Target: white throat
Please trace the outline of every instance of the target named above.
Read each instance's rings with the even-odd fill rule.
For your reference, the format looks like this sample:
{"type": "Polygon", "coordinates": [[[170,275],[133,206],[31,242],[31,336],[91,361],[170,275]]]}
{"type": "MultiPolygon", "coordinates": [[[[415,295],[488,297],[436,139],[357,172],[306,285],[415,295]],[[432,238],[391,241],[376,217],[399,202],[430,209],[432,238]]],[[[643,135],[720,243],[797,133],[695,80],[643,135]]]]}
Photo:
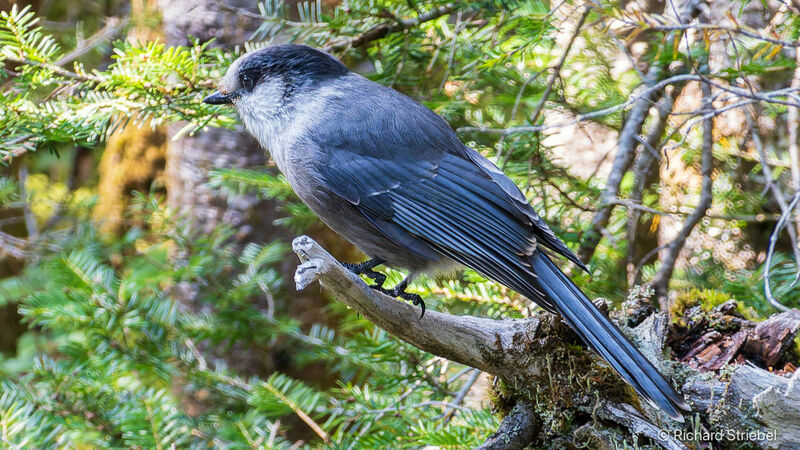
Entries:
{"type": "Polygon", "coordinates": [[[235,101],[235,105],[246,128],[269,153],[281,172],[287,175],[288,165],[288,156],[292,145],[303,130],[299,127],[292,124],[305,123],[298,115],[296,105],[302,105],[294,100],[285,105],[283,97],[283,85],[279,80],[274,81],[266,81],[257,86],[253,92],[245,95],[235,101]]]}
{"type": "Polygon", "coordinates": [[[337,95],[338,91],[330,86],[324,86],[307,93],[294,93],[288,99],[284,97],[284,86],[280,80],[264,80],[252,93],[244,95],[234,103],[246,128],[269,153],[281,172],[287,177],[291,176],[291,159],[293,147],[299,137],[311,133],[317,123],[326,120],[326,104],[330,98],[337,95]]]}

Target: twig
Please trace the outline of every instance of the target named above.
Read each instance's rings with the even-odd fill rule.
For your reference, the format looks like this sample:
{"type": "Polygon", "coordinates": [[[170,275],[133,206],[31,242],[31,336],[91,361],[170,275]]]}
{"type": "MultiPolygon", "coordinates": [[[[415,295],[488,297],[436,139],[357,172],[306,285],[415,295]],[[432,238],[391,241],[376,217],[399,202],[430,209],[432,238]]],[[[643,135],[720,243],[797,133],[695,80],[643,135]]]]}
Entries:
{"type": "Polygon", "coordinates": [[[293,401],[287,397],[268,383],[261,384],[267,389],[283,403],[290,407],[295,414],[304,422],[326,443],[330,442],[328,435],[320,426],[293,401]]]}
{"type": "Polygon", "coordinates": [[[456,15],[456,21],[454,26],[452,39],[450,53],[448,58],[448,62],[447,66],[446,71],[442,79],[438,92],[440,93],[444,88],[449,78],[454,65],[455,59],[454,61],[457,46],[458,36],[461,31],[462,16],[462,12],[458,11],[456,15]]]}
{"type": "Polygon", "coordinates": [[[325,50],[331,52],[340,52],[348,49],[362,46],[370,42],[381,39],[392,33],[410,29],[418,26],[423,23],[434,20],[456,11],[455,4],[447,4],[412,19],[399,19],[393,22],[380,24],[370,29],[359,35],[341,42],[330,43],[325,46],[325,50]]]}
{"type": "Polygon", "coordinates": [[[557,124],[547,125],[521,126],[504,128],[497,128],[466,126],[458,128],[457,131],[461,133],[466,132],[477,132],[502,135],[508,135],[522,133],[533,133],[551,129],[556,129],[566,127],[578,123],[612,114],[626,109],[632,105],[636,104],[643,98],[648,98],[658,91],[671,84],[680,83],[690,81],[699,81],[700,77],[693,74],[681,74],[663,80],[651,86],[646,86],[642,89],[631,94],[625,102],[605,108],[577,115],[571,120],[557,124]]]}
{"type": "MultiPolygon", "coordinates": [[[[690,81],[702,81],[741,97],[756,101],[787,106],[800,106],[800,99],[793,102],[775,99],[775,97],[794,97],[794,92],[798,90],[791,87],[753,94],[747,90],[718,84],[698,74],[682,74],[667,78],[653,85],[631,94],[625,102],[601,109],[577,115],[572,119],[561,123],[545,125],[518,126],[502,128],[467,126],[457,128],[458,133],[475,132],[500,135],[509,135],[523,133],[534,133],[546,130],[563,128],[578,123],[606,116],[626,109],[631,106],[636,104],[643,98],[648,98],[658,91],[669,85],[683,83],[690,81]]],[[[754,102],[743,102],[735,107],[740,107],[754,102]]],[[[733,109],[734,107],[726,106],[725,108],[733,109]]]]}
{"type": "Polygon", "coordinates": [[[592,6],[587,6],[584,11],[575,27],[561,56],[548,77],[542,97],[530,119],[530,123],[536,123],[550,94],[550,93],[555,82],[577,37],[580,33],[582,27],[592,9],[592,6]]]}
{"type": "Polygon", "coordinates": [[[109,17],[106,22],[103,28],[99,30],[87,39],[82,41],[80,46],[70,51],[55,62],[54,66],[63,66],[79,58],[103,42],[113,37],[118,34],[120,30],[126,26],[129,20],[128,18],[122,19],[115,17],[109,17]]]}
{"type": "Polygon", "coordinates": [[[476,369],[472,369],[473,373],[460,390],[459,390],[452,403],[453,406],[448,406],[448,408],[443,415],[444,418],[439,428],[446,426],[452,418],[458,406],[460,406],[468,393],[479,377],[482,372],[476,369]]]}
{"type": "MultiPolygon", "coordinates": [[[[702,163],[702,179],[700,200],[694,211],[686,220],[677,236],[667,247],[667,254],[663,260],[660,268],[649,284],[654,288],[658,300],[665,306],[664,300],[667,296],[669,283],[678,257],[685,244],[686,240],[694,228],[706,214],[712,203],[713,197],[712,192],[713,182],[712,178],[713,164],[713,119],[709,117],[703,120],[702,163]]],[[[701,82],[701,88],[704,102],[708,102],[707,108],[714,108],[711,104],[711,85],[701,82]]]]}
{"type": "MultiPolygon", "coordinates": [[[[764,263],[764,270],[763,274],[764,282],[764,292],[767,299],[770,304],[777,309],[782,312],[790,310],[774,298],[771,288],[770,281],[770,277],[771,263],[778,237],[788,218],[797,206],[800,201],[800,191],[795,193],[786,210],[784,210],[773,231],[770,237],[768,250],[766,259],[764,263]]],[[[796,263],[800,266],[800,260],[796,263]]]]}
{"type": "Polygon", "coordinates": [[[451,402],[439,401],[425,401],[414,404],[406,405],[399,405],[377,410],[367,410],[363,413],[370,414],[377,414],[381,415],[386,413],[400,411],[402,410],[419,408],[431,406],[444,406],[448,408],[463,410],[467,409],[460,405],[451,402]]]}
{"type": "Polygon", "coordinates": [[[83,74],[79,74],[62,68],[50,63],[44,63],[35,61],[28,59],[5,56],[1,61],[32,66],[41,68],[52,71],[53,73],[62,77],[72,79],[76,81],[90,83],[95,83],[99,84],[107,80],[105,78],[93,75],[83,74]]]}
{"type": "Polygon", "coordinates": [[[752,31],[739,27],[706,23],[695,23],[676,25],[671,25],[643,26],[639,23],[632,23],[628,21],[624,21],[624,23],[646,30],[663,31],[683,31],[696,30],[723,31],[740,34],[755,39],[760,40],[774,44],[793,48],[800,47],[800,42],[784,40],[762,35],[752,31]]]}

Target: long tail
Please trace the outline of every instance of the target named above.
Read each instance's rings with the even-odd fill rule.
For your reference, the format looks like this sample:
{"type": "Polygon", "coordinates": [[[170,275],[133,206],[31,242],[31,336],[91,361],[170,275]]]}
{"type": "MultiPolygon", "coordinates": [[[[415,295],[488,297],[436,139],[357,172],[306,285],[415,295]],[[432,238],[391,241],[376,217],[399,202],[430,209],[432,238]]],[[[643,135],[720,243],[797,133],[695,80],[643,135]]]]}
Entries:
{"type": "Polygon", "coordinates": [[[671,385],[646,358],[622,333],[608,318],[599,311],[589,299],[543,252],[537,251],[531,258],[532,268],[538,277],[533,282],[534,286],[552,300],[558,310],[583,340],[597,352],[641,395],[654,403],[674,419],[682,421],[681,409],[689,411],[689,407],[671,385]]]}

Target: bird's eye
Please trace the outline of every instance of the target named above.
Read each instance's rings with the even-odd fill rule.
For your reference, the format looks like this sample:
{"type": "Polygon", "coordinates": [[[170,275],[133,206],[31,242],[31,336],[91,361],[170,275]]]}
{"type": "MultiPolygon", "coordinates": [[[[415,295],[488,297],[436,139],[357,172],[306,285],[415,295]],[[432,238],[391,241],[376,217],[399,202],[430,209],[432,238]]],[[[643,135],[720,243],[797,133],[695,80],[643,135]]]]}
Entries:
{"type": "Polygon", "coordinates": [[[255,83],[255,79],[249,74],[245,73],[241,75],[240,84],[242,88],[249,92],[253,90],[255,83]]]}

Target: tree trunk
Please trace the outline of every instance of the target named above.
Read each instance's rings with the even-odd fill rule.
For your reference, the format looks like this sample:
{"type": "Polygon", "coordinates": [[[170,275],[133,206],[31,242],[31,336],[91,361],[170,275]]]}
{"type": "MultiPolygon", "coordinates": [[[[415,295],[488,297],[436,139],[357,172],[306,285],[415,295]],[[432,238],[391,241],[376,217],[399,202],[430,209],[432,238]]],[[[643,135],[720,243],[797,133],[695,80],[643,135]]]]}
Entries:
{"type": "MultiPolygon", "coordinates": [[[[121,233],[133,225],[125,221],[133,191],[152,193],[154,189],[157,191],[164,172],[165,158],[166,130],[162,127],[154,129],[147,124],[130,126],[111,136],[108,140],[102,154],[98,169],[98,202],[92,214],[100,223],[101,229],[106,232],[121,233]]],[[[156,0],[133,0],[131,4],[130,18],[134,24],[127,33],[127,40],[133,42],[145,42],[163,38],[152,19],[158,14],[156,0]]]]}
{"type": "MultiPolygon", "coordinates": [[[[166,179],[168,204],[180,213],[189,215],[198,231],[207,233],[223,223],[233,227],[236,231],[234,238],[239,248],[249,241],[264,242],[274,239],[276,231],[272,224],[275,209],[270,201],[259,201],[254,194],[236,196],[229,202],[227,194],[213,191],[206,184],[209,170],[215,168],[242,168],[265,165],[267,161],[264,152],[254,140],[240,131],[221,129],[210,129],[175,140],[171,138],[184,125],[175,123],[168,128],[166,179]]],[[[213,45],[231,48],[243,44],[259,23],[236,13],[236,7],[255,12],[255,3],[239,0],[227,2],[225,6],[216,1],[159,0],[163,18],[163,31],[169,46],[190,45],[191,37],[204,41],[214,39],[213,45]]]]}

